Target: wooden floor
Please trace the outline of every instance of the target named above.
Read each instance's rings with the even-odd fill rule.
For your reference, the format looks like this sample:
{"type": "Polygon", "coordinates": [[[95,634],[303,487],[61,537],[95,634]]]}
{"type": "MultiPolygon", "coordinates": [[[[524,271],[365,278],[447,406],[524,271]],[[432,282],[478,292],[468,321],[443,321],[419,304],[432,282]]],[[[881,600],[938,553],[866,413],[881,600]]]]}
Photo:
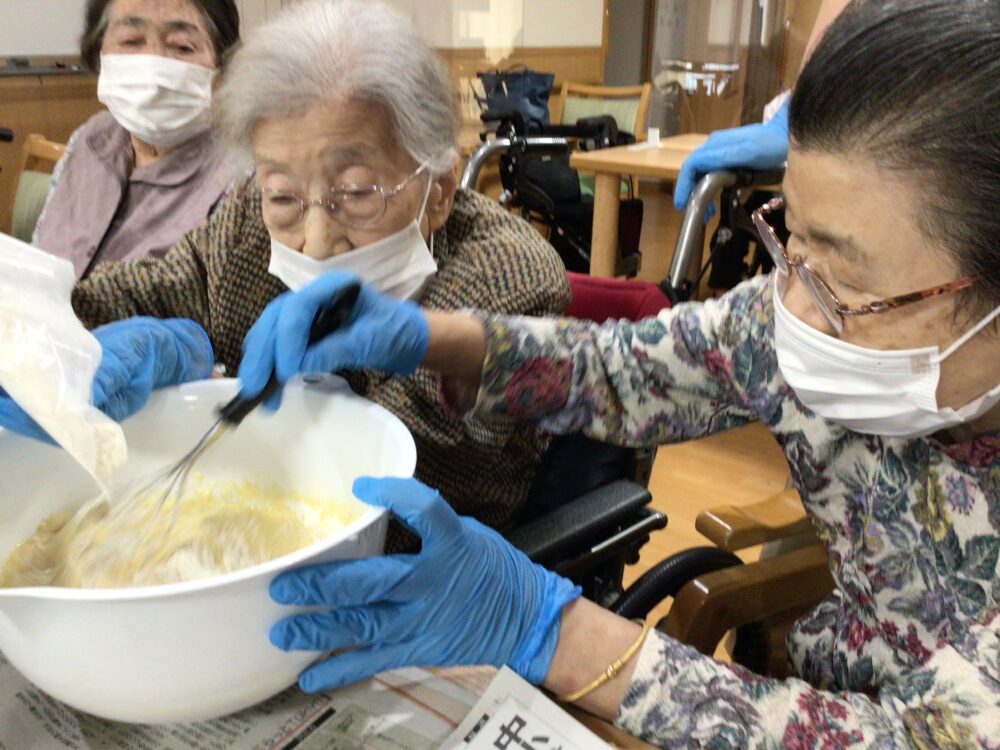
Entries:
{"type": "MultiPolygon", "coordinates": [[[[655,533],[642,551],[639,563],[626,569],[625,582],[626,586],[659,561],[680,550],[709,543],[695,529],[695,519],[700,511],[719,504],[746,504],[763,499],[784,489],[788,475],[788,469],[784,457],[770,433],[764,427],[755,424],[702,439],[658,448],[649,487],[653,498],[652,505],[668,517],[667,528],[655,533]]],[[[666,614],[669,603],[655,610],[652,616],[656,620],[666,614]]]]}
{"type": "MultiPolygon", "coordinates": [[[[780,449],[766,429],[758,425],[752,425],[726,433],[658,449],[650,485],[654,506],[669,518],[667,529],[657,533],[643,551],[640,562],[626,571],[626,584],[631,582],[653,565],[676,551],[708,543],[694,528],[695,518],[701,510],[720,504],[743,504],[762,499],[784,489],[788,475],[788,469],[780,449]]],[[[666,233],[664,217],[674,210],[670,192],[659,190],[655,184],[643,183],[639,192],[645,206],[641,245],[643,259],[639,279],[658,282],[666,276],[676,238],[666,233]]],[[[653,613],[657,619],[664,614],[669,605],[665,605],[653,613]]]]}

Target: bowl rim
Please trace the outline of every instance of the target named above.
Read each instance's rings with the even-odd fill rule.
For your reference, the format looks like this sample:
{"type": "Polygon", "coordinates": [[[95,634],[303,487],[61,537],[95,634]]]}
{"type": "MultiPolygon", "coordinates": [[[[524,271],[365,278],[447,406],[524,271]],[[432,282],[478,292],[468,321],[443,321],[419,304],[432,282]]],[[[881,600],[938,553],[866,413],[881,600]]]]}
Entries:
{"type": "MultiPolygon", "coordinates": [[[[352,499],[365,509],[359,518],[328,536],[298,550],[262,563],[223,574],[195,580],[165,584],[117,588],[77,588],[53,586],[31,586],[0,588],[0,597],[92,602],[103,601],[144,600],[172,597],[231,586],[262,575],[277,574],[298,566],[307,559],[377,523],[381,517],[389,513],[386,509],[363,502],[352,493],[352,499]]],[[[296,377],[284,386],[304,390],[323,388],[335,392],[344,390],[353,397],[367,401],[369,406],[384,413],[409,439],[405,465],[410,467],[408,476],[413,476],[416,464],[416,447],[409,429],[398,416],[382,405],[353,392],[346,380],[336,374],[324,374],[316,376],[296,377]]],[[[232,391],[232,387],[238,380],[234,378],[210,378],[157,389],[154,394],[175,390],[187,398],[199,395],[200,391],[232,391]]],[[[6,431],[0,428],[0,437],[6,431]]]]}

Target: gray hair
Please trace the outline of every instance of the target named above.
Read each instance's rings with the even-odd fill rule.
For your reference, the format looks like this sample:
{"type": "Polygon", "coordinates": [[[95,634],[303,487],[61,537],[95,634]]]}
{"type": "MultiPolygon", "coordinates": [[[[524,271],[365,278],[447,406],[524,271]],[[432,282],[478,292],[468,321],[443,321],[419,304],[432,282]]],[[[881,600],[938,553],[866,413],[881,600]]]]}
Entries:
{"type": "Polygon", "coordinates": [[[439,175],[453,168],[457,154],[456,145],[460,124],[457,96],[448,74],[435,53],[415,32],[406,18],[386,5],[368,0],[305,0],[257,29],[230,58],[213,97],[219,133],[237,158],[251,162],[254,130],[261,120],[298,114],[317,104],[354,101],[374,104],[384,110],[399,145],[418,163],[427,163],[432,172],[439,175]]]}

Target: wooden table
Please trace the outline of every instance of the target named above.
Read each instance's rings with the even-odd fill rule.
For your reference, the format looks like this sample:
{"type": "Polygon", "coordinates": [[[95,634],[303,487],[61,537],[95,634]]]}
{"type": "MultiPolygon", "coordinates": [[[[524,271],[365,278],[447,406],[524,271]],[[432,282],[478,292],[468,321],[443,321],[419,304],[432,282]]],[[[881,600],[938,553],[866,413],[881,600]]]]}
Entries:
{"type": "MultiPolygon", "coordinates": [[[[570,166],[579,171],[595,173],[594,217],[592,235],[590,273],[595,276],[611,277],[615,275],[618,239],[618,222],[621,178],[626,175],[652,177],[664,180],[675,180],[686,157],[706,140],[707,134],[686,134],[661,139],[659,148],[632,149],[629,145],[588,152],[576,151],[571,155],[570,166]]],[[[676,222],[679,230],[682,213],[676,212],[676,222]]]]}

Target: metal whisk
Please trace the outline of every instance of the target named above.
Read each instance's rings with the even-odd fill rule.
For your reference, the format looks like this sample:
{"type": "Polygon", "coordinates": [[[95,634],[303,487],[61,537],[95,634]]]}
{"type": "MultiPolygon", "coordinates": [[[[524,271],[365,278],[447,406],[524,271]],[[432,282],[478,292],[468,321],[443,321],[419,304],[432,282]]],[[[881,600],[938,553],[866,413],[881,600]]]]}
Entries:
{"type": "MultiPolygon", "coordinates": [[[[158,499],[144,531],[140,537],[140,546],[154,526],[156,520],[168,501],[173,497],[173,514],[170,525],[176,517],[177,508],[184,494],[188,478],[198,459],[230,429],[236,427],[258,406],[277,392],[281,386],[273,372],[268,382],[259,395],[248,399],[238,395],[218,409],[218,418],[192,449],[178,461],[162,470],[111,505],[107,520],[111,522],[126,515],[131,507],[149,497],[158,495],[158,499]]],[[[360,293],[360,285],[352,282],[336,292],[329,305],[318,313],[310,329],[309,344],[315,343],[337,330],[347,322],[360,293]]],[[[88,503],[77,514],[84,513],[93,503],[88,503]]]]}

